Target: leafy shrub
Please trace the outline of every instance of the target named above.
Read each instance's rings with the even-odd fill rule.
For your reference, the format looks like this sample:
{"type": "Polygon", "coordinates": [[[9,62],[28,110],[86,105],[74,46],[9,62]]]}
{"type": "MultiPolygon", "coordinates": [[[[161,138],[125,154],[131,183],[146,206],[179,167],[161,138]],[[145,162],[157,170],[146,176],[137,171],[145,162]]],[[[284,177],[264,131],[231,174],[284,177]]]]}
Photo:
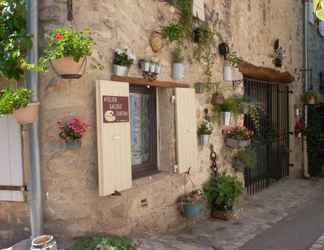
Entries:
{"type": "Polygon", "coordinates": [[[184,59],[183,52],[181,48],[179,47],[177,47],[177,48],[173,50],[172,55],[172,62],[175,63],[183,63],[184,59]]]}
{"type": "Polygon", "coordinates": [[[163,32],[165,37],[167,37],[170,42],[174,42],[175,41],[179,42],[180,41],[185,37],[185,31],[183,26],[179,23],[172,23],[167,26],[163,28],[163,32]]]}
{"type": "Polygon", "coordinates": [[[24,88],[18,88],[15,92],[11,89],[7,88],[0,91],[0,114],[4,115],[13,113],[13,111],[22,108],[26,107],[28,105],[32,92],[30,89],[24,88]]]}
{"type": "Polygon", "coordinates": [[[213,130],[213,128],[212,123],[207,120],[203,120],[199,127],[198,128],[198,135],[208,135],[212,134],[213,130]]]}
{"type": "Polygon", "coordinates": [[[256,166],[257,160],[257,155],[255,149],[251,147],[249,147],[238,151],[235,156],[235,160],[237,160],[243,163],[245,168],[253,168],[256,166]]]}
{"type": "Polygon", "coordinates": [[[214,106],[214,111],[219,113],[222,112],[231,112],[235,114],[240,113],[241,109],[240,108],[240,102],[241,102],[239,98],[234,97],[230,97],[225,100],[223,104],[218,105],[214,106]]]}
{"type": "Polygon", "coordinates": [[[211,177],[208,182],[204,184],[203,190],[206,198],[211,207],[225,211],[233,209],[234,204],[237,200],[244,190],[243,184],[239,181],[237,177],[233,177],[225,174],[220,176],[215,177],[211,177]]]}
{"type": "Polygon", "coordinates": [[[32,93],[32,92],[30,89],[26,88],[19,88],[14,92],[13,97],[13,109],[15,110],[26,107],[29,103],[32,93]]]}
{"type": "Polygon", "coordinates": [[[113,64],[121,66],[125,66],[129,67],[134,63],[136,59],[135,55],[134,55],[131,53],[126,49],[115,49],[114,54],[113,64]]]}

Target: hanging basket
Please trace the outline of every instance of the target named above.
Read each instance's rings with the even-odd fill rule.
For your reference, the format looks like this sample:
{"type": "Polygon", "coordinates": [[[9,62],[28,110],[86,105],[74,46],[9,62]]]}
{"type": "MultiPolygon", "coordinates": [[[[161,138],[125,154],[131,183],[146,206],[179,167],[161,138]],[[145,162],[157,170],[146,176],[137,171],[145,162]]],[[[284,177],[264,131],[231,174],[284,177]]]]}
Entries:
{"type": "Polygon", "coordinates": [[[52,60],[50,62],[52,66],[52,67],[56,74],[61,76],[64,79],[77,79],[81,78],[84,73],[86,69],[87,61],[87,57],[84,57],[80,58],[79,62],[77,62],[72,58],[74,57],[63,57],[63,58],[52,60]]]}
{"type": "Polygon", "coordinates": [[[223,95],[218,93],[214,93],[212,96],[211,100],[211,104],[215,106],[216,105],[222,105],[224,103],[225,99],[223,95]]]}
{"type": "Polygon", "coordinates": [[[16,110],[15,110],[13,114],[19,124],[30,124],[36,121],[37,117],[38,117],[40,104],[39,102],[37,103],[31,103],[26,106],[26,107],[16,110]]]}

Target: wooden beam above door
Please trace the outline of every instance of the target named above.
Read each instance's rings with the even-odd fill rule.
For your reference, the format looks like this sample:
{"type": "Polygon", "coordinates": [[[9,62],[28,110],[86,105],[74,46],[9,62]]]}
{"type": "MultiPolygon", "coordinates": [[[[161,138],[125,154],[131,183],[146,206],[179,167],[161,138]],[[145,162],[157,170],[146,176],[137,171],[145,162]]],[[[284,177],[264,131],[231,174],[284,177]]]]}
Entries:
{"type": "Polygon", "coordinates": [[[161,80],[148,81],[143,78],[135,77],[128,77],[112,76],[111,80],[113,81],[122,82],[128,82],[129,84],[138,85],[142,85],[146,86],[148,85],[153,87],[168,88],[190,88],[190,86],[189,84],[181,83],[174,81],[159,81],[161,80]]]}

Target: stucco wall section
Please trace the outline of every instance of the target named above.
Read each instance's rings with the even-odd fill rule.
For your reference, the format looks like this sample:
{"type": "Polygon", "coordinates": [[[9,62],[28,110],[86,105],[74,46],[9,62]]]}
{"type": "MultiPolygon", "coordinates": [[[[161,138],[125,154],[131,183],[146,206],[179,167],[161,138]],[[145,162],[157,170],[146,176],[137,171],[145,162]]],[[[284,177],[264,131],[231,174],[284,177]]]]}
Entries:
{"type": "MultiPolygon", "coordinates": [[[[176,198],[184,192],[184,176],[171,174],[175,160],[174,149],[174,136],[169,131],[174,131],[173,114],[170,110],[171,104],[160,107],[160,127],[163,137],[160,143],[164,145],[161,160],[161,169],[169,172],[135,181],[134,189],[123,192],[121,196],[98,197],[95,109],[95,81],[99,79],[110,79],[111,73],[113,48],[126,46],[136,52],[137,58],[153,55],[148,42],[150,33],[176,18],[173,7],[161,1],[145,0],[101,0],[97,1],[79,0],[74,2],[74,19],[72,26],[76,30],[90,28],[96,41],[93,58],[104,66],[103,72],[90,65],[85,76],[79,80],[60,80],[52,71],[42,75],[40,84],[42,108],[41,117],[42,170],[43,175],[45,226],[47,232],[60,236],[72,237],[82,235],[88,232],[123,233],[138,233],[144,231],[161,231],[170,230],[183,224],[184,220],[180,217],[176,207],[176,198]],[[77,115],[90,124],[91,128],[82,141],[82,148],[78,151],[66,151],[62,142],[57,135],[57,121],[71,115],[77,115]]],[[[207,19],[215,21],[217,29],[223,40],[228,42],[238,53],[245,60],[258,65],[273,67],[271,55],[274,40],[279,38],[286,51],[286,56],[283,68],[293,73],[302,68],[303,58],[302,3],[291,0],[280,1],[276,0],[261,1],[257,0],[238,1],[224,0],[207,0],[207,19]]],[[[51,28],[71,25],[66,19],[66,1],[42,0],[40,6],[41,40],[51,28]]],[[[186,72],[185,81],[191,85],[203,80],[203,67],[192,59],[192,44],[186,44],[186,72]]],[[[197,187],[207,180],[209,173],[209,149],[199,147],[200,172],[191,177],[197,187]]],[[[219,168],[235,173],[224,158],[221,130],[217,125],[211,141],[214,145],[219,157],[219,168]]],[[[161,53],[154,55],[159,58],[162,65],[161,79],[165,80],[170,79],[171,64],[170,47],[167,43],[161,53]]],[[[301,149],[299,141],[291,140],[291,158],[295,165],[292,171],[299,174],[301,149]]],[[[204,108],[210,108],[210,94],[197,94],[197,117],[202,118],[204,108]]],[[[223,59],[217,54],[213,71],[216,81],[223,81],[223,59]]],[[[303,88],[300,79],[290,86],[294,92],[291,99],[291,110],[303,88]]],[[[234,91],[231,83],[221,83],[226,96],[242,92],[241,87],[234,91]]],[[[166,91],[158,96],[167,103],[172,95],[172,91],[166,91]]],[[[140,76],[134,65],[130,72],[130,76],[140,76]]],[[[193,189],[191,182],[186,181],[185,190],[193,189]]],[[[294,118],[291,114],[291,124],[294,124],[294,118]]]]}

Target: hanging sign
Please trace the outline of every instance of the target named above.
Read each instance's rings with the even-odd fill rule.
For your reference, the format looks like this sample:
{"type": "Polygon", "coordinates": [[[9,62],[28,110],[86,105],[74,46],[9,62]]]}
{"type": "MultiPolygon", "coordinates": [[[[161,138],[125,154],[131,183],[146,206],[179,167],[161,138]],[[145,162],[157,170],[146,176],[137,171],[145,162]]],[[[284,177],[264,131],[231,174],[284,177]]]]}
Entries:
{"type": "Polygon", "coordinates": [[[205,21],[205,0],[193,0],[193,15],[202,21],[205,21]]]}
{"type": "Polygon", "coordinates": [[[128,97],[122,96],[103,96],[103,119],[104,123],[128,122],[129,122],[129,110],[128,97]]]}
{"type": "Polygon", "coordinates": [[[314,12],[317,17],[321,20],[324,20],[324,0],[314,0],[314,5],[313,9],[314,7],[314,12]]]}

